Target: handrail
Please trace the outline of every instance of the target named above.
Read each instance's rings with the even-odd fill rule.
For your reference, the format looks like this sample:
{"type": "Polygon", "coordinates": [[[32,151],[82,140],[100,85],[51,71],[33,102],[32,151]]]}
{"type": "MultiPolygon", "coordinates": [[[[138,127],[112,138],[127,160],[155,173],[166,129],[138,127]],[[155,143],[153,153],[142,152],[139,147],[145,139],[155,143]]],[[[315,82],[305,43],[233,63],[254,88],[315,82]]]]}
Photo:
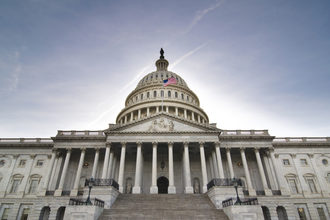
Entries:
{"type": "Polygon", "coordinates": [[[216,179],[212,179],[207,185],[207,188],[208,190],[213,187],[216,186],[234,186],[234,185],[236,181],[238,186],[242,186],[242,181],[241,179],[233,178],[214,178],[216,179]]]}
{"type": "Polygon", "coordinates": [[[258,199],[256,198],[240,199],[240,201],[236,201],[238,200],[235,198],[229,198],[229,199],[223,201],[222,204],[222,205],[224,208],[229,206],[236,205],[258,205],[258,199]],[[234,204],[234,199],[235,199],[236,202],[234,204]]]}
{"type": "Polygon", "coordinates": [[[90,179],[86,179],[85,182],[85,186],[89,186],[90,182],[91,182],[93,186],[111,186],[117,189],[118,191],[119,189],[119,184],[113,179],[96,179],[92,178],[90,179]]]}
{"type": "Polygon", "coordinates": [[[85,200],[81,200],[72,198],[70,198],[69,203],[69,205],[78,206],[83,205],[87,205],[85,206],[90,205],[97,206],[103,208],[104,206],[104,201],[96,198],[90,200],[91,203],[89,203],[89,202],[85,200]]]}

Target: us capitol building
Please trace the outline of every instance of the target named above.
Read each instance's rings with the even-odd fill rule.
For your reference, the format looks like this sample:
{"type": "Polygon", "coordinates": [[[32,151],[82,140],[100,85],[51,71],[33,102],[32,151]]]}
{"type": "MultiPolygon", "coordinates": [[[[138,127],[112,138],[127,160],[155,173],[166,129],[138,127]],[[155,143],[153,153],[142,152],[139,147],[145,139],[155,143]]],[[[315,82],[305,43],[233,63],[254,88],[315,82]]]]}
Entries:
{"type": "Polygon", "coordinates": [[[47,138],[0,138],[0,219],[20,220],[25,219],[33,220],[88,219],[255,219],[322,219],[329,219],[330,201],[330,137],[272,137],[267,130],[225,130],[210,122],[207,114],[200,106],[199,98],[179,75],[168,70],[169,63],[161,49],[161,56],[156,62],[156,71],[145,75],[125,100],[125,106],[118,115],[115,124],[109,124],[108,128],[98,131],[59,130],[55,137],[47,138]],[[172,84],[164,86],[165,79],[172,79],[172,84]]]}

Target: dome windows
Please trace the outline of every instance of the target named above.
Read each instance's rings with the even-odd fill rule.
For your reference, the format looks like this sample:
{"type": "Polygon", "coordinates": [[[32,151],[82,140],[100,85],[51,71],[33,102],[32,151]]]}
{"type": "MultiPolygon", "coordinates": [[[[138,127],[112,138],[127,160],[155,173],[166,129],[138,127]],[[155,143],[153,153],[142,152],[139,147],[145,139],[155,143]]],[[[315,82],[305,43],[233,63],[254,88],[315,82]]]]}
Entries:
{"type": "Polygon", "coordinates": [[[168,96],[170,99],[171,95],[171,91],[168,91],[168,96]]]}
{"type": "Polygon", "coordinates": [[[165,91],[161,90],[161,97],[164,97],[164,92],[165,91]]]}
{"type": "Polygon", "coordinates": [[[147,93],[147,98],[151,97],[150,96],[150,93],[148,91],[147,93]]]}
{"type": "Polygon", "coordinates": [[[178,94],[179,93],[175,92],[175,98],[178,98],[178,94]]]}
{"type": "Polygon", "coordinates": [[[181,99],[184,100],[184,94],[182,92],[181,97],[181,99]]]}
{"type": "Polygon", "coordinates": [[[143,92],[140,96],[141,98],[139,99],[143,100],[143,92]]]}
{"type": "Polygon", "coordinates": [[[154,91],[153,97],[156,98],[157,96],[157,91],[154,91]]]}

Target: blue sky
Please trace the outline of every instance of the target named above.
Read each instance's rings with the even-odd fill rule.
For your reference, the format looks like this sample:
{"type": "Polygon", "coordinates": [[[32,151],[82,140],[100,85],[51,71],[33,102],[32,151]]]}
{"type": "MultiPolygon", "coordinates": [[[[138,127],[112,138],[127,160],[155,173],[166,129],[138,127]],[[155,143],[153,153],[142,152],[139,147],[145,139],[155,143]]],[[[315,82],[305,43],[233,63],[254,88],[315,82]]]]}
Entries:
{"type": "Polygon", "coordinates": [[[107,128],[108,123],[114,123],[116,116],[123,107],[126,96],[134,89],[140,78],[155,69],[154,63],[159,56],[160,47],[164,47],[166,59],[170,62],[170,70],[177,73],[185,79],[189,86],[200,98],[201,106],[209,116],[211,122],[217,123],[218,127],[224,129],[269,129],[271,135],[280,136],[330,136],[330,1],[277,0],[277,1],[247,0],[155,1],[102,1],[72,0],[61,1],[35,0],[2,0],[0,4],[0,137],[48,137],[56,135],[57,130],[95,130],[107,128]]]}

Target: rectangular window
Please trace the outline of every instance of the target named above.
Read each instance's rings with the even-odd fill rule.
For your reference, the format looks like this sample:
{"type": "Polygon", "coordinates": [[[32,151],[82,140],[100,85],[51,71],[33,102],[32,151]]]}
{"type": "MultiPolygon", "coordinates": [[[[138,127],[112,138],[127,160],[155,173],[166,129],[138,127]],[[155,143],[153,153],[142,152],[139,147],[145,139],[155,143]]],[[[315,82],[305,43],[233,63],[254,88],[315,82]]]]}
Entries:
{"type": "Polygon", "coordinates": [[[164,92],[165,91],[161,90],[161,97],[164,97],[164,92]]]}
{"type": "Polygon", "coordinates": [[[7,220],[8,218],[9,213],[10,209],[11,208],[4,208],[4,209],[1,220],[7,220]]]}
{"type": "Polygon", "coordinates": [[[39,181],[37,180],[32,180],[31,183],[29,191],[30,194],[32,194],[36,193],[38,186],[39,181]]]}
{"type": "Polygon", "coordinates": [[[290,186],[291,192],[294,194],[298,194],[298,192],[296,182],[294,179],[289,179],[288,181],[290,186]]]}
{"type": "Polygon", "coordinates": [[[43,160],[38,160],[36,164],[37,167],[42,167],[44,162],[43,160]]]}
{"type": "Polygon", "coordinates": [[[19,183],[20,185],[20,180],[13,180],[12,189],[11,187],[10,193],[16,193],[18,189],[19,183]]]}
{"type": "Polygon", "coordinates": [[[26,164],[26,160],[21,160],[20,159],[19,164],[20,167],[24,167],[26,164]]]}
{"type": "Polygon", "coordinates": [[[307,218],[304,208],[297,208],[299,217],[300,220],[307,220],[307,218]]]}
{"type": "Polygon", "coordinates": [[[290,165],[290,161],[287,159],[283,159],[283,165],[290,165]]]}
{"type": "Polygon", "coordinates": [[[324,209],[322,207],[318,207],[317,210],[320,220],[327,220],[327,219],[324,209]]]}
{"type": "Polygon", "coordinates": [[[307,182],[311,192],[313,193],[317,193],[316,187],[313,179],[307,179],[307,182]]]}
{"type": "Polygon", "coordinates": [[[300,161],[301,165],[305,165],[304,166],[308,165],[307,162],[307,160],[305,159],[300,159],[300,161]]]}

